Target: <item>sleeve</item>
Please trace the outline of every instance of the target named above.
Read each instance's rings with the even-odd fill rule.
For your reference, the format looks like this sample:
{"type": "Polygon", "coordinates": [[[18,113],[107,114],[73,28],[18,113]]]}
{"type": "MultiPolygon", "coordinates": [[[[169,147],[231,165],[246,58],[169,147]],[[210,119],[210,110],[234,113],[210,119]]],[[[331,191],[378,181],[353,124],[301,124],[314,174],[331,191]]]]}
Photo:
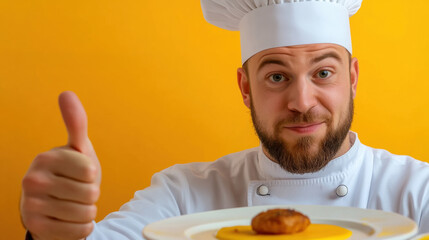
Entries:
{"type": "Polygon", "coordinates": [[[429,233],[429,185],[427,185],[427,183],[429,180],[428,178],[424,183],[425,187],[420,193],[423,197],[422,198],[422,206],[421,211],[420,218],[418,222],[419,228],[419,234],[425,233],[429,233]]]}
{"type": "Polygon", "coordinates": [[[96,224],[92,233],[87,238],[87,240],[113,239],[118,240],[134,240],[143,239],[142,232],[144,226],[152,222],[175,216],[182,215],[181,207],[183,200],[183,195],[187,191],[180,188],[180,182],[184,180],[174,174],[165,174],[161,172],[156,174],[152,177],[151,186],[143,190],[137,191],[133,199],[124,205],[116,212],[111,213],[104,219],[96,224]]]}
{"type": "Polygon", "coordinates": [[[418,230],[419,234],[425,233],[429,233],[429,185],[427,184],[429,181],[429,164],[425,162],[419,162],[412,167],[407,167],[412,170],[410,176],[408,176],[409,180],[409,193],[405,193],[403,201],[408,203],[406,204],[411,208],[413,208],[413,212],[412,216],[418,225],[418,230]]]}
{"type": "MultiPolygon", "coordinates": [[[[429,208],[428,203],[426,207],[423,211],[422,214],[420,221],[419,228],[419,234],[425,233],[429,233],[429,208]]],[[[429,203],[429,198],[428,201],[429,203]]]]}
{"type": "Polygon", "coordinates": [[[406,168],[411,170],[409,175],[403,177],[408,180],[408,186],[403,188],[407,190],[403,192],[402,201],[404,209],[408,206],[410,214],[403,214],[413,219],[417,223],[418,227],[418,234],[429,233],[429,185],[427,184],[429,181],[429,164],[425,162],[418,161],[416,164],[405,166],[406,168]]]}

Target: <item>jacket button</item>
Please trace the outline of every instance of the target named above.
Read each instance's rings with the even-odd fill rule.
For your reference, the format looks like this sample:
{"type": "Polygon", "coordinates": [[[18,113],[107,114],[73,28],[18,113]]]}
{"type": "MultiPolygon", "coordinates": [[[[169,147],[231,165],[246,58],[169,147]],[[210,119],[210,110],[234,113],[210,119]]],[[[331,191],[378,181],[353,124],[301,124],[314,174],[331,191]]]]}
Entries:
{"type": "Polygon", "coordinates": [[[336,195],[339,197],[343,197],[347,195],[348,191],[348,190],[347,186],[342,184],[343,185],[339,185],[336,189],[336,195]]]}
{"type": "Polygon", "coordinates": [[[269,193],[269,189],[268,187],[264,185],[260,185],[257,189],[257,194],[261,196],[271,195],[269,193]]]}

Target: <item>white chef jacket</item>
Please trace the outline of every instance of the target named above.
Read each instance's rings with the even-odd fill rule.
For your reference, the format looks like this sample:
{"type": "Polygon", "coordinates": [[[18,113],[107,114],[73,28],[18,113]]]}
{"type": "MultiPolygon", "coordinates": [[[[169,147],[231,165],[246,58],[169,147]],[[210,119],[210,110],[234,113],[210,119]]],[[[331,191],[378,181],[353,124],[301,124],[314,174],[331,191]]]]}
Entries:
{"type": "Polygon", "coordinates": [[[347,153],[331,161],[320,172],[304,174],[293,174],[284,170],[277,164],[267,158],[261,146],[225,156],[216,161],[175,165],[154,175],[150,187],[136,192],[132,200],[121,207],[119,211],[110,214],[96,225],[88,239],[131,239],[129,240],[142,239],[142,228],[152,222],[175,216],[219,209],[259,205],[302,204],[345,206],[373,209],[395,212],[413,219],[419,226],[419,233],[429,232],[429,164],[406,156],[398,156],[383,150],[371,148],[361,144],[356,133],[350,132],[353,144],[347,153]],[[346,186],[348,193],[344,196],[338,196],[336,189],[342,185],[346,186]],[[258,189],[262,184],[269,194],[263,195],[258,189]]]}

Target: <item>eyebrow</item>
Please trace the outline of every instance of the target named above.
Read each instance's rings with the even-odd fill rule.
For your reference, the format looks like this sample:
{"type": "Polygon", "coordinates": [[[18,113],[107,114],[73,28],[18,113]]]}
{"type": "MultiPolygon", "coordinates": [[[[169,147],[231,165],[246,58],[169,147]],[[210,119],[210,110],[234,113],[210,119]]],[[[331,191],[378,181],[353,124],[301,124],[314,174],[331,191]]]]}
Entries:
{"type": "MultiPolygon", "coordinates": [[[[323,60],[328,58],[332,58],[341,63],[342,61],[341,57],[335,52],[331,51],[332,52],[328,52],[320,56],[314,58],[310,60],[310,63],[313,64],[317,63],[323,60]]],[[[273,64],[280,65],[285,67],[289,67],[290,65],[286,62],[285,62],[275,59],[269,58],[267,58],[263,60],[258,67],[257,71],[258,71],[267,65],[273,64]]]]}
{"type": "Polygon", "coordinates": [[[328,58],[332,58],[336,60],[341,63],[342,61],[341,57],[335,52],[330,52],[326,53],[320,56],[316,57],[310,60],[311,64],[314,64],[319,62],[323,60],[328,58]]]}
{"type": "Polygon", "coordinates": [[[276,59],[268,58],[266,59],[264,59],[260,64],[257,70],[257,71],[261,71],[259,70],[261,69],[265,66],[271,64],[281,65],[282,66],[287,67],[290,65],[282,61],[276,59]]]}

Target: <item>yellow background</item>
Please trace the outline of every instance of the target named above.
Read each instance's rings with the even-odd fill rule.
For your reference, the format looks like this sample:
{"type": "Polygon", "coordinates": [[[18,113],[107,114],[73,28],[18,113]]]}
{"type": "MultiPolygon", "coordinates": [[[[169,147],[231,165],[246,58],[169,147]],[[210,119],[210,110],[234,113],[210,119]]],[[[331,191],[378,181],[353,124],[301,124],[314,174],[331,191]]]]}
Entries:
{"type": "MultiPolygon", "coordinates": [[[[18,207],[21,180],[33,158],[40,152],[66,143],[67,137],[57,105],[57,95],[64,90],[73,90],[79,95],[89,115],[89,134],[99,156],[103,169],[102,193],[99,203],[98,221],[130,199],[135,191],[148,186],[152,174],[173,164],[197,161],[212,161],[226,154],[257,146],[259,142],[253,131],[248,111],[242,103],[236,81],[236,68],[240,66],[239,33],[219,29],[203,21],[199,0],[189,1],[107,0],[49,1],[1,0],[0,5],[0,174],[1,178],[0,217],[1,239],[23,239],[24,231],[20,223],[18,207]]],[[[373,147],[384,148],[398,154],[406,154],[425,161],[429,161],[429,124],[429,85],[428,56],[429,50],[428,13],[429,2],[424,0],[405,1],[401,0],[379,1],[364,0],[361,10],[351,19],[354,54],[360,61],[360,74],[353,130],[358,132],[362,142],[373,147]]]]}

